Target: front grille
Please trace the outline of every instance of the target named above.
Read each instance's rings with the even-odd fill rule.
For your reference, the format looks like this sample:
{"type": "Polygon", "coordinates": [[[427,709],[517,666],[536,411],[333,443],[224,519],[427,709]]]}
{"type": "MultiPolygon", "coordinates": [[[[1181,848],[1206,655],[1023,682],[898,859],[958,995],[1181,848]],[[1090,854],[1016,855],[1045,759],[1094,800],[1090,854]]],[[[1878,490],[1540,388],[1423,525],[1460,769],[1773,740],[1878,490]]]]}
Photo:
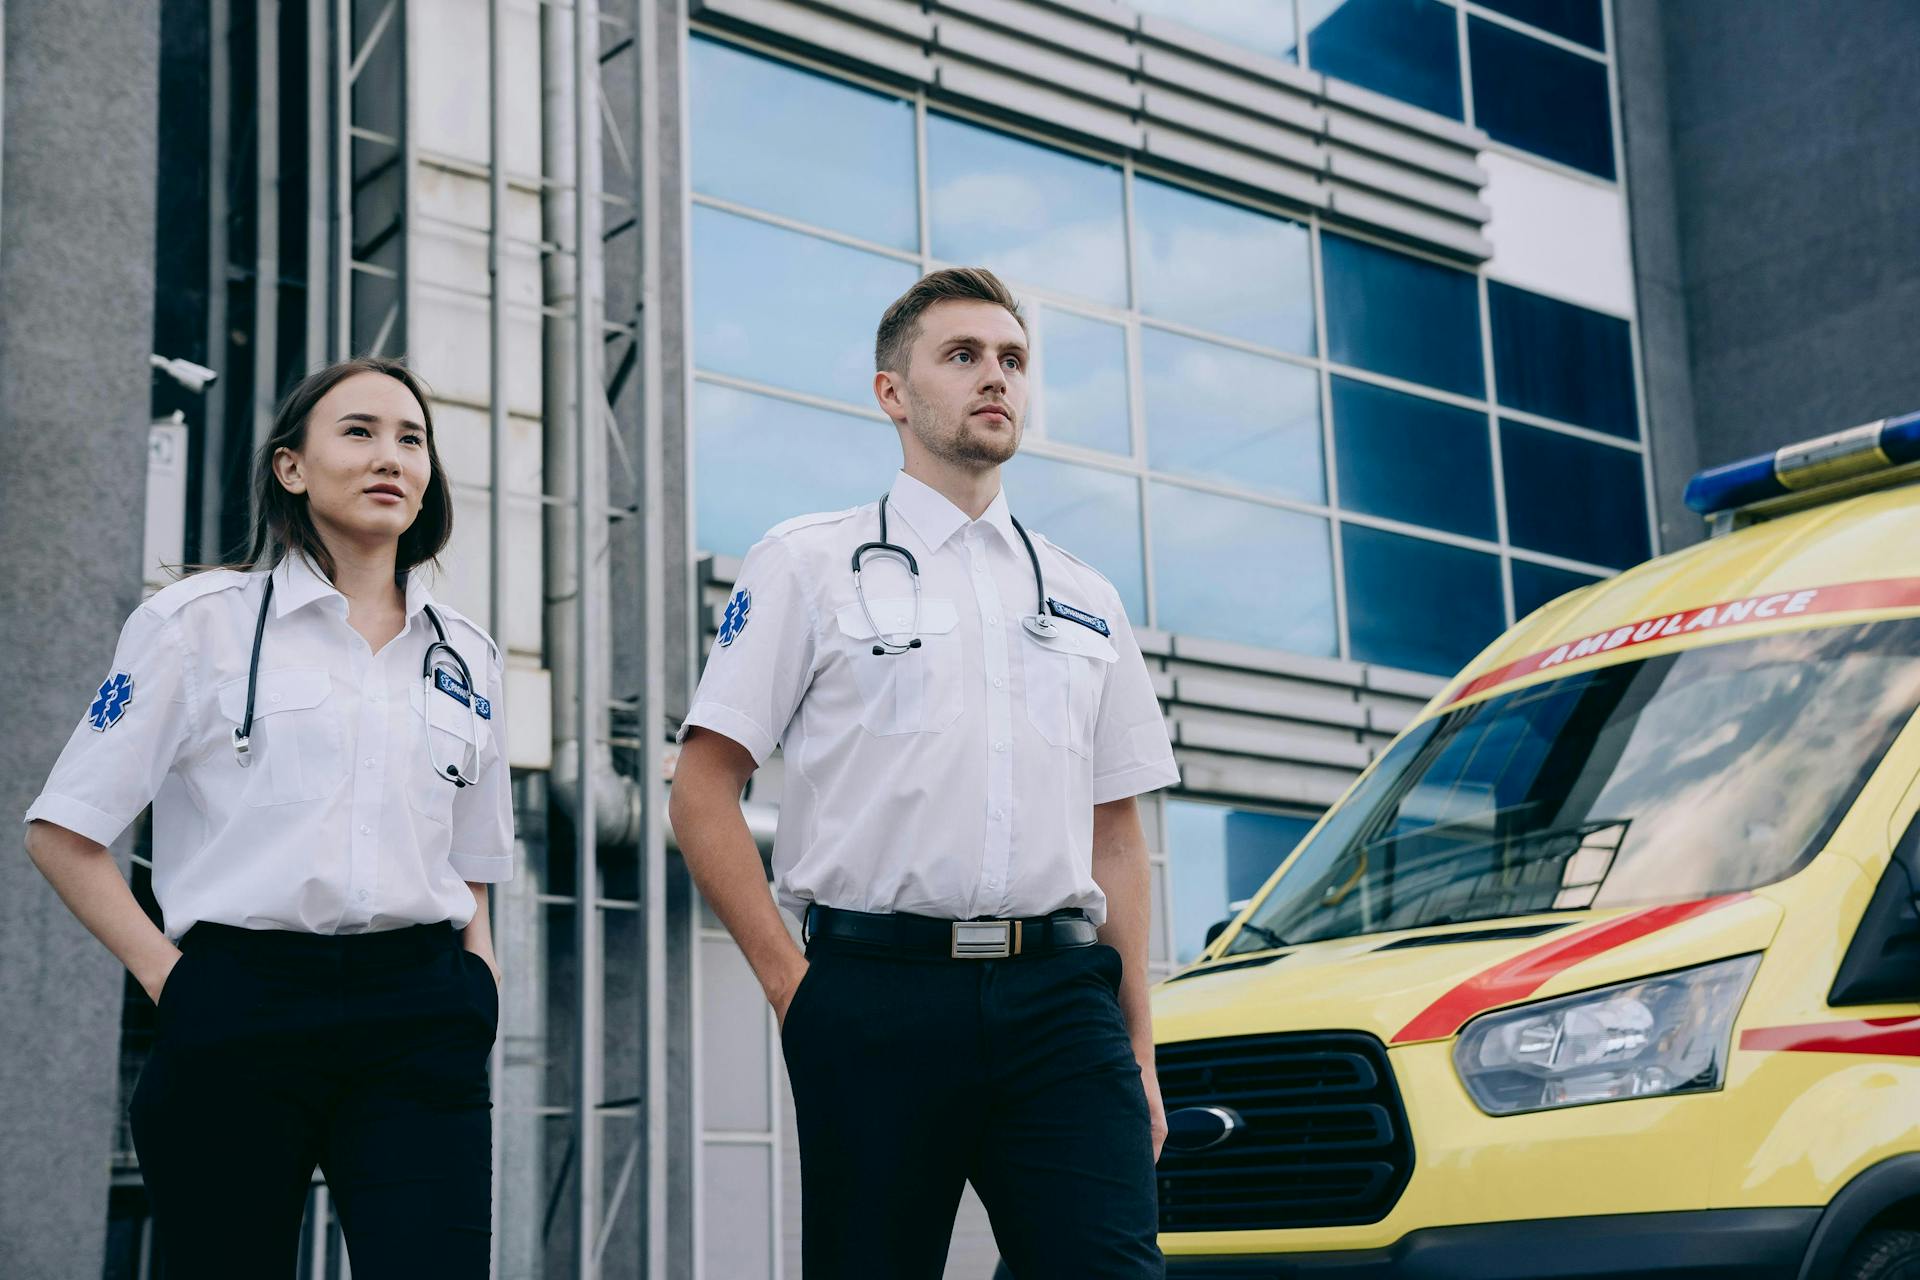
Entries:
{"type": "Polygon", "coordinates": [[[1389,1212],[1406,1186],[1414,1164],[1413,1144],[1383,1044],[1363,1033],[1333,1032],[1254,1036],[1167,1044],[1156,1047],[1157,1073],[1167,1114],[1193,1105],[1231,1108],[1246,1124],[1219,1145],[1200,1151],[1165,1150],[1157,1168],[1161,1231],[1178,1232],[1316,1227],[1376,1222],[1389,1212]]]}

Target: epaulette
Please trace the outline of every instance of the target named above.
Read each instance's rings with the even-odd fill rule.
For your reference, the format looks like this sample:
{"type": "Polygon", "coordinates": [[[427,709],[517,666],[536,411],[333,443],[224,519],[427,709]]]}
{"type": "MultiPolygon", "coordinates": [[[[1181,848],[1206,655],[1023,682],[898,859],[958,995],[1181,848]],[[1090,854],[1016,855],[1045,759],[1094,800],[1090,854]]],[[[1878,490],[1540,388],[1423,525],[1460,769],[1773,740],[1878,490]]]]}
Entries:
{"type": "Polygon", "coordinates": [[[444,619],[461,623],[477,635],[486,644],[491,658],[497,665],[503,661],[499,647],[488,631],[460,612],[442,603],[436,601],[433,607],[444,619]]]}
{"type": "Polygon", "coordinates": [[[192,601],[222,591],[243,588],[254,576],[246,571],[231,569],[211,569],[192,574],[163,588],[143,603],[142,607],[162,618],[171,617],[192,601]]]}
{"type": "Polygon", "coordinates": [[[813,513],[793,517],[774,526],[764,535],[765,539],[779,538],[800,529],[842,520],[859,514],[864,508],[857,506],[837,511],[813,513]]]}

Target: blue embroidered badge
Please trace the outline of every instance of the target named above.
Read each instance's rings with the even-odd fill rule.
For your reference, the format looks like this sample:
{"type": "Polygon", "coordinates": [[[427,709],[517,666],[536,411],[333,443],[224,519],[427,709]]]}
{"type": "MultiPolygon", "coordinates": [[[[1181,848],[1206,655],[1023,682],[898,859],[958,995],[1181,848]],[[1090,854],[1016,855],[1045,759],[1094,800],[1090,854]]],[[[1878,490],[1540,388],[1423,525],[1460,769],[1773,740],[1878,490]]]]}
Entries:
{"type": "Polygon", "coordinates": [[[733,596],[726,607],[718,632],[718,643],[723,647],[729,646],[741,633],[747,624],[752,603],[751,592],[741,587],[733,596]]]}
{"type": "MultiPolygon", "coordinates": [[[[435,686],[464,706],[469,705],[469,692],[467,686],[451,671],[444,668],[440,668],[435,671],[435,686]]],[[[473,694],[472,699],[473,710],[483,719],[491,719],[491,700],[473,694]]]]}
{"type": "Polygon", "coordinates": [[[1105,637],[1111,638],[1110,626],[1104,619],[1049,597],[1046,603],[1050,612],[1056,616],[1075,622],[1092,630],[1105,637]]]}
{"type": "Polygon", "coordinates": [[[117,671],[109,676],[99,687],[86,715],[93,730],[103,732],[121,720],[132,698],[133,686],[131,674],[117,671]]]}

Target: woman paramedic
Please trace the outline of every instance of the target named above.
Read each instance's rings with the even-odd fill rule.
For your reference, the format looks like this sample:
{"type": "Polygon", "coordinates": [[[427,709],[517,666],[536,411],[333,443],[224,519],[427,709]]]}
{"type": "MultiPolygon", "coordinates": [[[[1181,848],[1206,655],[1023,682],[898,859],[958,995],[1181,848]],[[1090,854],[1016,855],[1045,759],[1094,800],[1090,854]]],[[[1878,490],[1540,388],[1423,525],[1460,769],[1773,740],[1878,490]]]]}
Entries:
{"type": "Polygon", "coordinates": [[[250,571],[217,569],[186,576],[136,608],[123,629],[110,669],[26,816],[29,853],[62,899],[157,1001],[157,1039],[129,1105],[132,1130],[167,1275],[291,1276],[311,1173],[322,1170],[339,1214],[355,1279],[486,1276],[489,1264],[491,1167],[488,1063],[499,1007],[485,886],[511,875],[513,840],[508,768],[502,756],[501,655],[484,630],[430,598],[422,573],[449,541],[452,507],[421,383],[399,362],[357,358],[308,375],[289,395],[258,458],[250,571]],[[106,849],[151,801],[153,885],[165,932],[150,923],[106,849]]]}

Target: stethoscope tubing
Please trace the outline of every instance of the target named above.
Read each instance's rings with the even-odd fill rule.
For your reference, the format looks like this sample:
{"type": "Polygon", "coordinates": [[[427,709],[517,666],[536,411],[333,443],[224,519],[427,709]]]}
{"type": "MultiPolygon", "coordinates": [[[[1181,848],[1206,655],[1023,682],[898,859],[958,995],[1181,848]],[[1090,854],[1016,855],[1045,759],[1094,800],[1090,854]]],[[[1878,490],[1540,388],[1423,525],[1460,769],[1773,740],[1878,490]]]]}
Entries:
{"type": "MultiPolygon", "coordinates": [[[[855,594],[864,619],[877,639],[872,651],[875,656],[898,654],[920,648],[921,580],[916,559],[910,551],[888,540],[887,496],[882,496],[878,506],[879,540],[861,544],[852,554],[852,575],[855,594]],[[908,569],[914,594],[912,625],[905,643],[889,639],[879,626],[868,606],[861,579],[863,559],[870,554],[888,555],[901,560],[908,569]]],[[[1043,639],[1053,634],[1053,625],[1047,615],[1047,598],[1043,573],[1032,540],[1017,518],[1008,516],[1028,555],[1036,585],[1036,611],[1022,620],[1028,630],[1043,639]]]]}
{"type": "MultiPolygon", "coordinates": [[[[250,767],[250,742],[263,637],[274,588],[273,577],[268,574],[258,612],[251,647],[246,694],[242,723],[233,730],[232,741],[238,762],[243,767],[250,767]]],[[[476,759],[474,765],[477,773],[478,716],[472,700],[477,696],[469,667],[456,649],[448,642],[443,624],[431,604],[423,607],[437,638],[428,646],[422,665],[422,680],[428,697],[434,692],[434,671],[436,656],[442,650],[457,670],[463,686],[467,691],[467,705],[476,759]]],[[[460,765],[440,766],[434,752],[430,733],[427,742],[430,763],[434,773],[461,789],[476,780],[462,773],[460,765]]]]}

